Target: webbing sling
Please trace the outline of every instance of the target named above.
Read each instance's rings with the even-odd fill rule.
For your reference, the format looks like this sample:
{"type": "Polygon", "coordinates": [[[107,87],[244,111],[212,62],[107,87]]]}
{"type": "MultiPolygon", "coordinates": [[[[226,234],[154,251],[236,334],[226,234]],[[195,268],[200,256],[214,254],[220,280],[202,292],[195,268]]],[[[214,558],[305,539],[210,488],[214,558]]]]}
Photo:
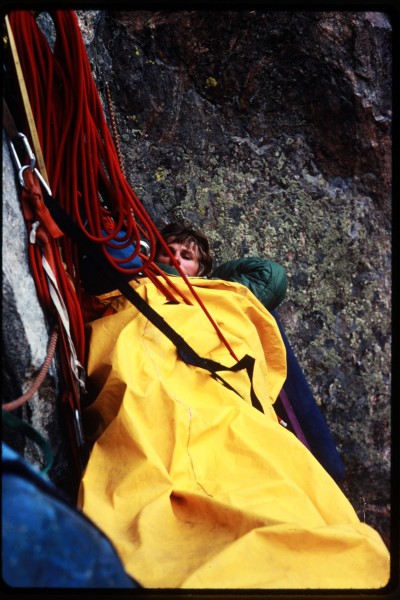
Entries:
{"type": "Polygon", "coordinates": [[[64,210],[52,197],[48,192],[45,186],[43,186],[43,195],[44,201],[54,220],[63,232],[67,234],[77,245],[89,255],[108,278],[115,283],[115,287],[156,327],[176,346],[179,356],[186,364],[208,370],[214,379],[220,382],[226,387],[240,396],[238,392],[217,373],[221,371],[237,372],[245,368],[251,384],[251,402],[254,407],[263,412],[262,406],[254,391],[253,384],[253,375],[255,359],[248,354],[231,367],[227,367],[215,361],[200,356],[131,286],[103,255],[96,243],[89,239],[64,210]]]}

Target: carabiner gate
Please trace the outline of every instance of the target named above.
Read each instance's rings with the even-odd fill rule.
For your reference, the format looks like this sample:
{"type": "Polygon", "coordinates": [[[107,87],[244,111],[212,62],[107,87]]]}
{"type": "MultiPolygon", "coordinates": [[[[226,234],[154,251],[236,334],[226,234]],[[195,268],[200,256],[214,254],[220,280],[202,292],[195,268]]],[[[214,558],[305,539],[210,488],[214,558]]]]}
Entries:
{"type": "MultiPolygon", "coordinates": [[[[27,138],[23,133],[19,132],[18,136],[22,141],[29,159],[30,163],[30,167],[32,171],[35,167],[36,163],[36,158],[34,154],[31,149],[30,145],[27,138]]],[[[14,161],[18,169],[21,170],[21,163],[19,159],[18,154],[12,141],[10,141],[10,145],[14,161]]]]}
{"type": "Polygon", "coordinates": [[[23,171],[28,168],[30,168],[32,172],[35,172],[39,179],[41,183],[44,187],[49,195],[51,196],[51,190],[46,182],[36,167],[36,158],[31,148],[27,138],[24,134],[19,132],[18,136],[22,141],[26,151],[30,164],[25,165],[21,166],[21,162],[20,161],[14,144],[11,140],[9,141],[14,162],[18,170],[18,176],[19,182],[22,187],[25,187],[25,184],[23,176],[23,171]]]}

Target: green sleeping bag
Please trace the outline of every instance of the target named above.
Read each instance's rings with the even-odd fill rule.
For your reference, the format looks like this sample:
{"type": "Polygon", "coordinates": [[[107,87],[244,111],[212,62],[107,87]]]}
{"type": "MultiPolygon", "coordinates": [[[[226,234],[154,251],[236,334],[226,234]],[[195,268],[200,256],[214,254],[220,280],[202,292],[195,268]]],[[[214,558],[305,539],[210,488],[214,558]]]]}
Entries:
{"type": "Polygon", "coordinates": [[[231,260],[215,268],[211,274],[211,278],[218,278],[239,283],[246,286],[259,300],[268,310],[272,310],[278,306],[284,298],[287,290],[288,282],[285,268],[273,261],[256,257],[249,257],[231,260]]]}

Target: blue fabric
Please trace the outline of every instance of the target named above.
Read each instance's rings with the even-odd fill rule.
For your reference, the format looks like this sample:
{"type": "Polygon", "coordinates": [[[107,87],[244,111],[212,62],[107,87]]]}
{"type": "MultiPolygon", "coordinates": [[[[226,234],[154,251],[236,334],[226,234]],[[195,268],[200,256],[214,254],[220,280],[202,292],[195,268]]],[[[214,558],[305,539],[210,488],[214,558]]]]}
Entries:
{"type": "MultiPolygon", "coordinates": [[[[107,251],[111,257],[121,260],[127,258],[131,256],[135,250],[135,245],[131,244],[125,247],[122,247],[125,242],[126,244],[126,232],[120,231],[115,237],[112,241],[112,245],[106,243],[107,251]]],[[[126,269],[131,269],[136,268],[142,266],[142,261],[137,254],[134,258],[127,262],[123,262],[119,263],[119,267],[126,269]]],[[[102,229],[102,233],[105,237],[110,234],[102,229]]]]}
{"type": "Polygon", "coordinates": [[[344,466],[328,426],[316,402],[312,392],[285,333],[276,311],[272,311],[281,333],[287,351],[287,378],[283,387],[304,433],[312,453],[336,482],[340,482],[344,476],[344,466]]]}
{"type": "Polygon", "coordinates": [[[11,587],[72,588],[139,588],[139,584],[126,574],[114,548],[106,537],[92,522],[70,505],[50,481],[6,445],[2,443],[2,570],[3,582],[11,587]]]}
{"type": "MultiPolygon", "coordinates": [[[[116,289],[115,280],[110,280],[98,266],[97,262],[92,259],[89,255],[81,254],[79,261],[79,269],[82,285],[87,294],[92,295],[100,295],[116,289]]],[[[127,233],[120,231],[111,243],[106,244],[106,248],[108,253],[112,258],[121,260],[129,258],[133,254],[135,247],[133,243],[124,248],[123,246],[126,242],[124,239],[127,233]]],[[[142,267],[143,263],[138,254],[126,262],[118,262],[118,266],[125,270],[142,267]]],[[[121,271],[120,275],[128,281],[134,277],[131,273],[125,273],[121,271]]],[[[107,232],[102,228],[102,233],[106,238],[107,232]]]]}

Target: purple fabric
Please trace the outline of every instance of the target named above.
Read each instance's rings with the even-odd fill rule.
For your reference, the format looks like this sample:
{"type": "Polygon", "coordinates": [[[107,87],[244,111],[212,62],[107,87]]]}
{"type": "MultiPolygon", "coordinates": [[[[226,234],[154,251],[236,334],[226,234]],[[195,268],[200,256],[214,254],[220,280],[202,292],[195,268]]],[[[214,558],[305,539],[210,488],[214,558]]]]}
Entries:
{"type": "Polygon", "coordinates": [[[293,428],[295,434],[300,441],[306,446],[308,450],[312,451],[311,450],[304,433],[298,420],[293,410],[289,400],[284,390],[282,389],[279,395],[282,405],[288,417],[293,428]]]}

